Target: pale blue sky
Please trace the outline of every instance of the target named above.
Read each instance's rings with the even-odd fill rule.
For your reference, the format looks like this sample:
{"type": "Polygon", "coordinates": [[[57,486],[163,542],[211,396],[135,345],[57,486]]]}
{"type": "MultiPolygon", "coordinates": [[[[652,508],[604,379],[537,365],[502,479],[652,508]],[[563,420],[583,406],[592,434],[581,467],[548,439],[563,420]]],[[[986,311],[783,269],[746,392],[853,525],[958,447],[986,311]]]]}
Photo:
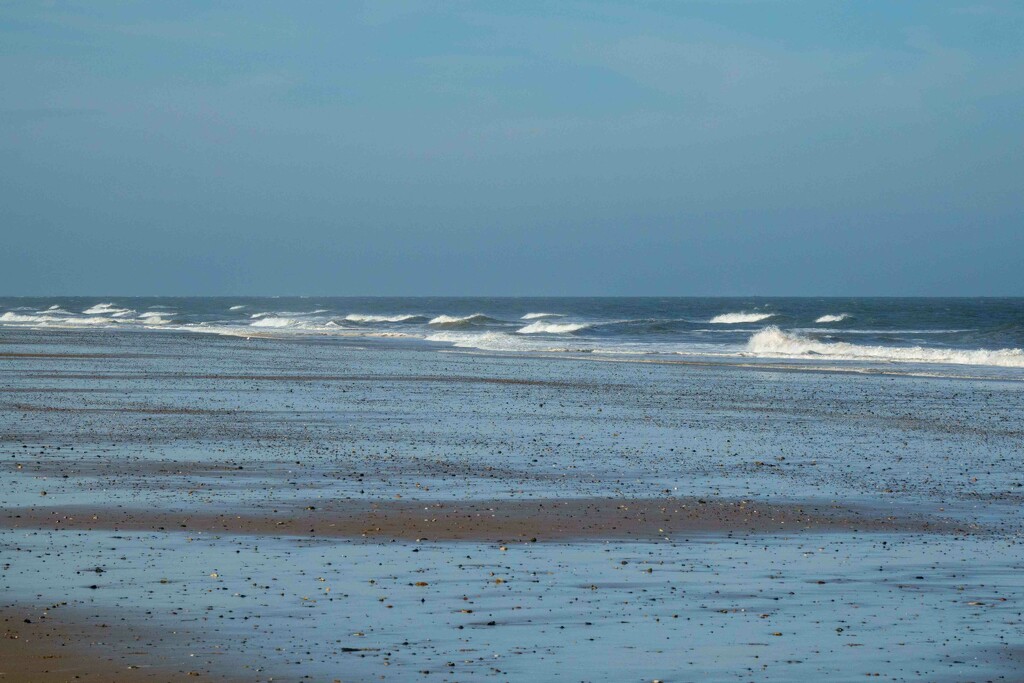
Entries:
{"type": "Polygon", "coordinates": [[[0,294],[577,294],[1024,295],[1024,4],[1015,2],[858,2],[794,1],[311,3],[11,2],[0,4],[0,294]]]}

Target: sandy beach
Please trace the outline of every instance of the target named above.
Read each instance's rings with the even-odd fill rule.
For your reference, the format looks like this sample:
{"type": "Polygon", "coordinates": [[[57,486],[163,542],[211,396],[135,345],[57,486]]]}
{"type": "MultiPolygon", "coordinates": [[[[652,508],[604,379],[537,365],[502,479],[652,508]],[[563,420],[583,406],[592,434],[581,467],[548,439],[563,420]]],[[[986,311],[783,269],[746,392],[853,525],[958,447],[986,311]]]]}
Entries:
{"type": "Polygon", "coordinates": [[[1024,683],[1024,3],[1004,0],[823,0],[201,2],[0,0],[0,683],[854,683],[1024,683]]]}
{"type": "Polygon", "coordinates": [[[1021,568],[1018,459],[1023,431],[1018,383],[703,365],[605,363],[439,352],[395,344],[371,345],[194,336],[25,332],[8,336],[3,363],[0,534],[0,601],[5,637],[0,645],[1,681],[647,680],[1011,680],[1019,667],[1021,568]]]}

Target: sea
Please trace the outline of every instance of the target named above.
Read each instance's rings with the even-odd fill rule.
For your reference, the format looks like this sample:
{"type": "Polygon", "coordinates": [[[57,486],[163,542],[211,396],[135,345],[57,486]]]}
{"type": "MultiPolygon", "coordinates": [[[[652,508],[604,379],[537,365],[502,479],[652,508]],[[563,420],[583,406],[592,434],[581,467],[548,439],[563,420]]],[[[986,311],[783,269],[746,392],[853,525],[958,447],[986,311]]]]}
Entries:
{"type": "Polygon", "coordinates": [[[0,298],[0,333],[7,328],[132,331],[149,334],[204,334],[281,340],[306,338],[466,352],[541,355],[610,361],[751,364],[809,369],[1024,380],[1024,298],[713,298],[667,297],[595,298],[559,297],[85,297],[0,298]]]}

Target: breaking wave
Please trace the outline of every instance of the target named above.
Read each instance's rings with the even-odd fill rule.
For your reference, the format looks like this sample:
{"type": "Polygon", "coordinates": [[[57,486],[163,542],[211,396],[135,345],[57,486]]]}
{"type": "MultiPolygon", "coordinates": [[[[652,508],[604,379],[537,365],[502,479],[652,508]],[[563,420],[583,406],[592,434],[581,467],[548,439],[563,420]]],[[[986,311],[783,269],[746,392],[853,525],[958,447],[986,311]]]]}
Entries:
{"type": "Polygon", "coordinates": [[[554,313],[549,313],[539,312],[537,313],[527,313],[520,318],[523,320],[531,320],[543,318],[556,317],[564,317],[564,314],[554,313]]]}
{"type": "Polygon", "coordinates": [[[98,325],[119,322],[111,318],[98,316],[82,317],[64,315],[60,316],[51,315],[59,311],[49,311],[48,314],[29,315],[9,312],[0,315],[0,323],[11,323],[42,326],[47,327],[55,327],[73,325],[98,325]]]}
{"type": "Polygon", "coordinates": [[[424,316],[413,314],[407,314],[391,316],[364,314],[349,314],[344,319],[350,322],[364,323],[381,322],[387,322],[391,323],[406,322],[417,320],[426,320],[424,316]]]}
{"type": "Polygon", "coordinates": [[[590,347],[576,349],[563,346],[552,346],[545,344],[543,340],[524,337],[497,331],[487,332],[439,332],[426,337],[427,341],[448,343],[457,348],[475,349],[485,351],[513,353],[529,352],[538,353],[580,352],[587,353],[592,351],[590,347]]]}
{"type": "Polygon", "coordinates": [[[535,334],[539,333],[558,334],[570,333],[591,327],[591,323],[562,323],[536,322],[522,328],[517,331],[518,334],[535,334]]]}
{"type": "Polygon", "coordinates": [[[447,325],[452,326],[476,323],[482,323],[494,321],[496,320],[481,313],[460,317],[456,316],[440,315],[429,320],[428,324],[433,325],[447,325]]]}
{"type": "Polygon", "coordinates": [[[748,352],[754,355],[789,358],[813,357],[834,360],[847,360],[978,365],[1024,368],[1024,349],[1003,349],[997,350],[975,349],[960,350],[919,347],[900,347],[861,345],[844,342],[823,342],[782,330],[776,326],[770,326],[751,336],[747,346],[748,352]]]}
{"type": "Polygon", "coordinates": [[[0,316],[0,322],[31,323],[44,322],[48,320],[56,320],[56,318],[52,318],[48,316],[31,315],[27,315],[11,312],[7,312],[0,316]]]}
{"type": "Polygon", "coordinates": [[[709,322],[715,324],[727,324],[750,323],[758,322],[773,317],[775,313],[758,313],[737,312],[723,314],[713,317],[709,322]]]}
{"type": "Polygon", "coordinates": [[[293,318],[281,317],[277,317],[270,315],[265,315],[251,322],[249,327],[258,327],[277,328],[294,327],[301,322],[293,318]]]}
{"type": "Polygon", "coordinates": [[[851,317],[850,314],[844,313],[839,314],[827,314],[821,316],[814,321],[817,323],[828,323],[839,322],[847,319],[851,317]]]}
{"type": "Polygon", "coordinates": [[[134,310],[120,307],[112,303],[99,303],[83,311],[84,315],[105,315],[113,317],[122,317],[134,313],[134,310]]]}

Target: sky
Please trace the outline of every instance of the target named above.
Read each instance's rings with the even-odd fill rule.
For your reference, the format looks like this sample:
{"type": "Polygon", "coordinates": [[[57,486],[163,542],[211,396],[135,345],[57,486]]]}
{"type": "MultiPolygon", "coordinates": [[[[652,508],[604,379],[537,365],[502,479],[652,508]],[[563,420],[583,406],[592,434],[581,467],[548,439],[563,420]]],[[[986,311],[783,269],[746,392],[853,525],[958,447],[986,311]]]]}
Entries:
{"type": "Polygon", "coordinates": [[[616,2],[24,2],[0,2],[0,295],[993,295],[1024,296],[1024,4],[1018,2],[691,0],[616,2]]]}

